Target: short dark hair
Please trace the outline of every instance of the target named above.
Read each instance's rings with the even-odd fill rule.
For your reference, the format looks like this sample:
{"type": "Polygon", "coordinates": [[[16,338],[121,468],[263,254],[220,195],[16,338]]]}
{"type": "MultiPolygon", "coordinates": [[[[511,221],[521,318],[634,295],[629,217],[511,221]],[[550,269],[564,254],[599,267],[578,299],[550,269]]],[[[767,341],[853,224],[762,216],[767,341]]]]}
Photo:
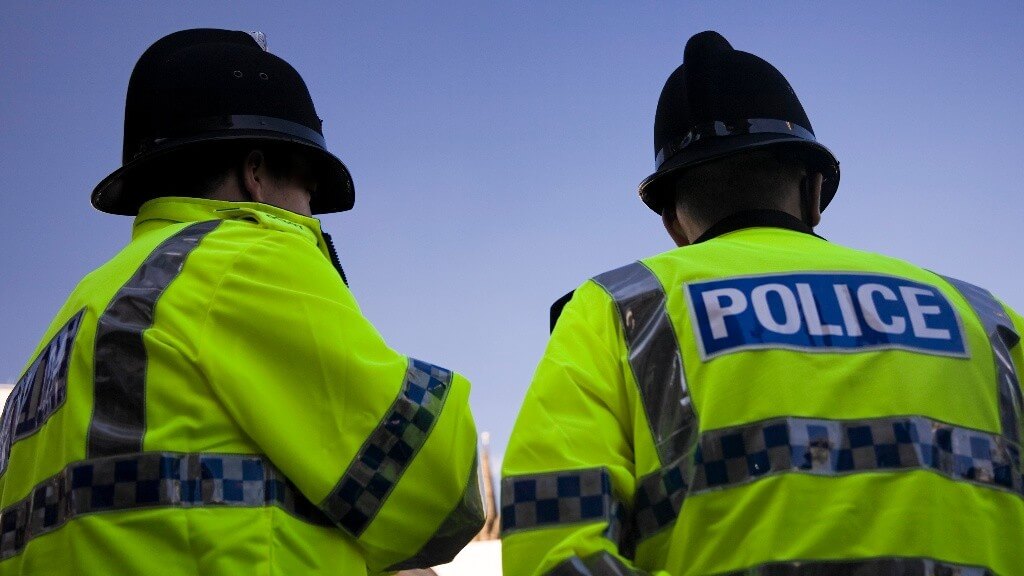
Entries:
{"type": "Polygon", "coordinates": [[[737,211],[753,209],[781,209],[807,173],[807,164],[803,157],[780,146],[778,149],[763,149],[735,154],[687,169],[674,179],[676,205],[689,217],[701,225],[707,227],[737,211]]]}
{"type": "Polygon", "coordinates": [[[301,151],[301,147],[273,141],[231,140],[197,143],[153,160],[148,167],[132,177],[125,185],[136,188],[149,199],[167,196],[175,196],[200,198],[209,197],[230,177],[238,173],[250,152],[254,150],[262,150],[268,173],[277,178],[289,178],[294,172],[293,154],[301,151]]]}

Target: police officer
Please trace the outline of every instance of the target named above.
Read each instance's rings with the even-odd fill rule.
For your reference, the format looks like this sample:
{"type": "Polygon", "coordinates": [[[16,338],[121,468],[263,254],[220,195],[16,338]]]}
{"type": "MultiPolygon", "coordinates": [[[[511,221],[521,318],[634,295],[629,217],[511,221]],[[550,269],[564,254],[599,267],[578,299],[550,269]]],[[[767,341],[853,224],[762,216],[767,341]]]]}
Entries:
{"type": "Polygon", "coordinates": [[[783,75],[759,57],[735,49],[715,31],[691,37],[681,66],[668,78],[655,115],[656,172],[640,185],[641,199],[658,214],[678,248],[599,275],[578,287],[558,319],[515,426],[502,470],[503,555],[506,575],[857,575],[1024,574],[1024,510],[1020,463],[1022,354],[1019,338],[1024,321],[981,288],[894,259],[830,244],[812,232],[838,188],[839,162],[818,142],[801,104],[783,75]]]}
{"type": "Polygon", "coordinates": [[[468,405],[469,383],[456,373],[393,351],[359,311],[327,236],[312,215],[350,210],[354,186],[345,165],[326,150],[321,124],[302,78],[287,62],[267,52],[263,34],[204,29],[175,32],[157,41],[139,59],[128,86],[123,166],[96,186],[92,204],[104,212],[135,216],[131,242],[116,256],[82,280],[53,321],[7,403],[0,429],[0,574],[362,574],[447,562],[478,530],[484,520],[477,486],[475,429],[468,405]]]}

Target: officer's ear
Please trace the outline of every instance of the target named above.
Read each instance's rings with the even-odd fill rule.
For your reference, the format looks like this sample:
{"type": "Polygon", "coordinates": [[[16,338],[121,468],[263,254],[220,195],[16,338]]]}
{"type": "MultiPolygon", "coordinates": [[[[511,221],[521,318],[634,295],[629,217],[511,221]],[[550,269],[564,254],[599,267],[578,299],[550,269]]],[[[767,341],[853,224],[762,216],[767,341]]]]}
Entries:
{"type": "Polygon", "coordinates": [[[802,220],[812,228],[818,225],[821,219],[821,214],[820,203],[824,177],[820,172],[811,172],[803,177],[800,184],[800,190],[801,212],[802,220]]]}
{"type": "Polygon", "coordinates": [[[252,201],[264,203],[268,203],[267,192],[265,188],[267,175],[266,164],[264,153],[260,150],[251,150],[246,156],[243,162],[241,170],[241,183],[243,190],[252,201]]]}
{"type": "Polygon", "coordinates": [[[676,204],[673,202],[662,208],[662,218],[665,229],[678,247],[688,246],[690,242],[683,228],[678,216],[676,204]]]}

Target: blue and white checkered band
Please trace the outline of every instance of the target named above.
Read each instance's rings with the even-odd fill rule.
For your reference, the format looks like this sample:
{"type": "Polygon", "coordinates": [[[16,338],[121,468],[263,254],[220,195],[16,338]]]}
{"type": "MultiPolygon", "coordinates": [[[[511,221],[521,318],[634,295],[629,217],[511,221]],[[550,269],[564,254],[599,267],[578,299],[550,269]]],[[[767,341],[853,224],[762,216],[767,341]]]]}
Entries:
{"type": "Polygon", "coordinates": [[[579,470],[569,470],[508,477],[502,480],[501,501],[502,535],[524,530],[593,522],[606,522],[607,527],[603,535],[628,553],[630,546],[624,533],[624,523],[625,509],[614,495],[609,474],[605,467],[579,470]]]}
{"type": "Polygon", "coordinates": [[[35,487],[28,496],[0,511],[0,560],[19,554],[29,541],[53,531],[82,516],[93,513],[158,508],[233,507],[277,507],[304,521],[321,526],[332,526],[331,522],[314,504],[307,500],[269,460],[259,455],[230,455],[195,453],[188,454],[151,452],[91,459],[73,463],[35,487]]]}
{"type": "Polygon", "coordinates": [[[873,559],[783,562],[762,565],[738,571],[721,574],[721,576],[864,576],[887,575],[916,576],[996,576],[993,572],[983,567],[962,565],[926,558],[879,558],[873,559]]]}
{"type": "Polygon", "coordinates": [[[660,168],[665,162],[684,149],[700,141],[705,141],[712,138],[749,134],[770,133],[782,135],[794,136],[813,142],[817,142],[814,134],[805,128],[789,121],[774,119],[754,118],[756,119],[741,119],[730,121],[714,121],[696,125],[684,136],[670,142],[656,153],[656,170],[660,168]]]}
{"type": "Polygon", "coordinates": [[[334,522],[356,536],[362,533],[379,511],[385,500],[425,442],[440,415],[451,386],[453,374],[444,368],[410,358],[402,390],[378,426],[369,436],[336,486],[320,506],[334,522]]]}
{"type": "Polygon", "coordinates": [[[641,479],[636,492],[634,518],[639,539],[643,540],[673,522],[678,515],[685,497],[713,489],[736,486],[781,473],[802,473],[827,476],[836,476],[862,472],[928,470],[940,473],[952,479],[1020,493],[1021,471],[1012,453],[1018,448],[1001,435],[959,427],[919,416],[853,420],[782,418],[703,433],[695,453],[692,478],[686,478],[683,466],[669,467],[641,479]]]}
{"type": "MultiPolygon", "coordinates": [[[[741,571],[724,573],[719,576],[869,576],[882,575],[921,576],[996,576],[993,572],[983,567],[962,565],[924,558],[880,558],[872,559],[821,561],[803,561],[766,564],[745,569],[741,571]]],[[[548,572],[544,576],[647,576],[646,572],[629,567],[605,551],[582,558],[574,557],[566,560],[548,572]]]]}
{"type": "Polygon", "coordinates": [[[901,349],[928,354],[969,357],[959,314],[938,288],[894,276],[827,272],[735,277],[686,284],[685,288],[695,336],[703,359],[744,350],[777,348],[813,352],[857,352],[881,349],[901,349]]]}
{"type": "Polygon", "coordinates": [[[36,433],[66,401],[68,372],[75,339],[85,310],[78,312],[63,325],[39,353],[12,390],[5,406],[0,424],[0,475],[6,471],[12,444],[36,433]]]}

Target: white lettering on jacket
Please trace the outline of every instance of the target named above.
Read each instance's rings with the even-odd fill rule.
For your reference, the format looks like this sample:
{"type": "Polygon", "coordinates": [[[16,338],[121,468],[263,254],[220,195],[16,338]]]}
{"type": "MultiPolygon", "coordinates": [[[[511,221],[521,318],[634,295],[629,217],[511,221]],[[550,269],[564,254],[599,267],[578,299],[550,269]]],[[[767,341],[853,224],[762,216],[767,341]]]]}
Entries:
{"type": "Polygon", "coordinates": [[[844,349],[901,348],[935,354],[963,356],[967,353],[962,334],[960,319],[952,305],[936,287],[887,275],[838,273],[809,273],[731,278],[685,284],[693,326],[704,356],[708,357],[738,349],[771,347],[827,350],[844,349]]]}

